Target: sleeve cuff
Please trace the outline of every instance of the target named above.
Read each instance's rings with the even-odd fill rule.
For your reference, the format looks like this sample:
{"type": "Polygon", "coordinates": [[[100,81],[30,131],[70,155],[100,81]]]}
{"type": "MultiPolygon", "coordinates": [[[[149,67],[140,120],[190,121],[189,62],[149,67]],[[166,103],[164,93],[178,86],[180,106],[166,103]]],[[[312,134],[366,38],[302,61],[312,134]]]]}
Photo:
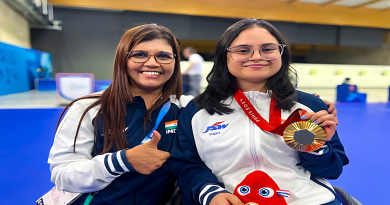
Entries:
{"type": "Polygon", "coordinates": [[[329,151],[329,146],[326,144],[324,145],[319,149],[315,151],[310,152],[306,152],[313,155],[324,155],[328,153],[329,151]]]}
{"type": "Polygon", "coordinates": [[[200,190],[201,190],[201,192],[199,196],[199,201],[201,205],[209,205],[214,196],[220,193],[231,193],[226,190],[218,185],[214,184],[206,184],[202,186],[200,190]]]}
{"type": "Polygon", "coordinates": [[[113,175],[119,175],[128,172],[135,172],[134,168],[131,165],[128,161],[125,154],[126,150],[126,149],[112,153],[106,155],[104,161],[105,166],[108,172],[113,175]]]}

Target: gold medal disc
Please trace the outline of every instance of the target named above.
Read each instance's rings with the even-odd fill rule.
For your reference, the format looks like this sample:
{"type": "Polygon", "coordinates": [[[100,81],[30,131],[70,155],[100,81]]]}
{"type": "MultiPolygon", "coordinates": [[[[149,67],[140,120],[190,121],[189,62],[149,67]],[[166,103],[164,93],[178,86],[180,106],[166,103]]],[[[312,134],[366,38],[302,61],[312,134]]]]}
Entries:
{"type": "Polygon", "coordinates": [[[293,149],[302,152],[309,152],[317,150],[321,148],[325,144],[326,140],[326,134],[324,130],[319,126],[313,123],[306,121],[300,121],[291,124],[284,129],[283,136],[284,140],[287,145],[293,149]]]}

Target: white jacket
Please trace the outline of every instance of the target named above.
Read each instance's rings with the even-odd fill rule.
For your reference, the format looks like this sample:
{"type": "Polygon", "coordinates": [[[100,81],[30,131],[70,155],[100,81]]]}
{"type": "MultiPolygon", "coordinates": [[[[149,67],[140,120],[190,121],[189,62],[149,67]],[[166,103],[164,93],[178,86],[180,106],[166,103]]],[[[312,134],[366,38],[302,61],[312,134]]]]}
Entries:
{"type": "MultiPolygon", "coordinates": [[[[197,193],[197,201],[191,201],[202,204],[207,204],[216,193],[227,191],[232,193],[237,185],[250,173],[256,170],[266,172],[278,185],[283,190],[289,190],[291,195],[285,201],[290,205],[318,205],[332,201],[336,198],[329,190],[310,179],[312,173],[306,168],[311,167],[310,163],[316,165],[313,170],[321,177],[321,167],[330,164],[342,170],[344,154],[342,150],[337,150],[329,144],[342,146],[336,133],[332,140],[317,151],[309,153],[301,153],[291,148],[286,144],[281,136],[263,131],[250,120],[232,96],[224,102],[235,112],[222,115],[215,114],[211,115],[204,109],[199,109],[191,102],[182,113],[178,123],[178,138],[171,155],[171,168],[178,179],[183,193],[188,192],[197,193]],[[323,163],[330,157],[337,157],[341,160],[323,163]],[[208,180],[204,180],[204,175],[211,174],[210,170],[215,177],[209,175],[208,180]],[[200,183],[191,182],[187,180],[196,180],[200,183]],[[195,184],[190,188],[188,184],[195,184]],[[202,175],[203,179],[196,177],[202,175]],[[189,135],[188,130],[193,130],[189,135]],[[304,156],[305,162],[301,162],[304,156]],[[217,122],[221,123],[213,126],[217,122]]],[[[263,118],[268,121],[269,117],[270,103],[271,98],[265,93],[251,91],[244,93],[263,118]]],[[[301,108],[309,112],[318,111],[326,107],[320,99],[314,96],[304,101],[313,108],[310,108],[301,102],[297,102],[291,111],[282,110],[282,122],[287,119],[291,112],[297,108],[301,108]]],[[[325,180],[320,178],[320,182],[332,190],[332,186],[325,180]]],[[[339,176],[338,170],[334,170],[335,179],[339,176]]]]}

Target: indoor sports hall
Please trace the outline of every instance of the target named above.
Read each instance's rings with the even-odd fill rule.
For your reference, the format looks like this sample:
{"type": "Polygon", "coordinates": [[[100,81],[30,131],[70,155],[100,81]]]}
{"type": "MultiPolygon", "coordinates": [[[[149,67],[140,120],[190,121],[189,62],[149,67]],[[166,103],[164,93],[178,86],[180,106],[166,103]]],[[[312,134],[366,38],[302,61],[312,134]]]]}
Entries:
{"type": "Polygon", "coordinates": [[[180,48],[183,94],[190,93],[193,74],[188,72],[195,63],[185,53],[187,48],[202,58],[200,75],[200,94],[208,85],[207,77],[213,67],[216,56],[215,48],[224,31],[239,20],[250,18],[266,20],[279,30],[286,40],[291,59],[290,80],[297,90],[316,95],[336,106],[338,123],[337,131],[350,163],[344,166],[340,178],[329,181],[333,187],[339,187],[356,201],[344,204],[388,205],[390,161],[388,157],[390,117],[390,0],[199,0],[195,1],[181,0],[143,0],[0,0],[0,125],[2,146],[0,154],[1,161],[0,178],[0,204],[22,205],[29,204],[40,204],[38,200],[56,186],[51,180],[49,153],[55,137],[57,123],[65,107],[75,99],[97,92],[104,92],[113,82],[115,54],[122,36],[130,29],[145,24],[154,24],[168,28],[180,42],[180,48]]]}

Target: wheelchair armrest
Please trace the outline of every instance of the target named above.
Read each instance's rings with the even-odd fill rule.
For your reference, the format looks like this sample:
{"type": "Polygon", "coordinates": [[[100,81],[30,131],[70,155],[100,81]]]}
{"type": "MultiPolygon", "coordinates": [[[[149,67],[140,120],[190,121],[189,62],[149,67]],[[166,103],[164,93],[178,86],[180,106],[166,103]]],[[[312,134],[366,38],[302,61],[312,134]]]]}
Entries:
{"type": "Polygon", "coordinates": [[[339,195],[346,204],[347,205],[363,205],[360,202],[351,196],[346,192],[342,189],[338,187],[333,187],[334,191],[339,195]]]}

